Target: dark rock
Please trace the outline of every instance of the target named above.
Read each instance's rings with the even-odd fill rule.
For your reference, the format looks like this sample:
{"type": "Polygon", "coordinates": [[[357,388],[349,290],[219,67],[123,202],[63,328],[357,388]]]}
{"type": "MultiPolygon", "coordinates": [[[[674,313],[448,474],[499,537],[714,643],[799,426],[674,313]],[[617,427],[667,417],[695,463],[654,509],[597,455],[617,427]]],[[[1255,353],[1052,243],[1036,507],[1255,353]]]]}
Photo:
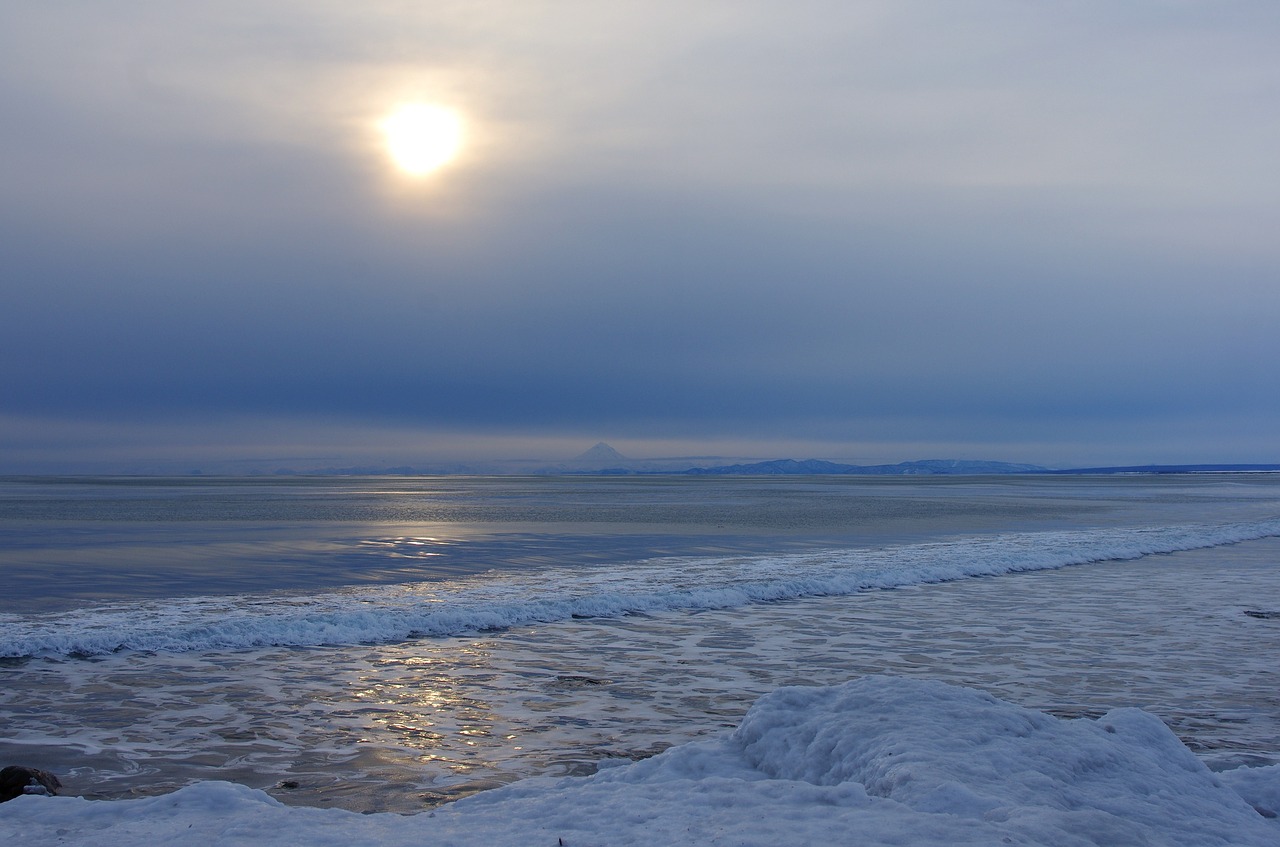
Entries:
{"type": "Polygon", "coordinates": [[[12,765],[0,770],[0,802],[6,802],[24,794],[49,795],[56,795],[61,783],[55,775],[45,771],[23,766],[12,765]]]}

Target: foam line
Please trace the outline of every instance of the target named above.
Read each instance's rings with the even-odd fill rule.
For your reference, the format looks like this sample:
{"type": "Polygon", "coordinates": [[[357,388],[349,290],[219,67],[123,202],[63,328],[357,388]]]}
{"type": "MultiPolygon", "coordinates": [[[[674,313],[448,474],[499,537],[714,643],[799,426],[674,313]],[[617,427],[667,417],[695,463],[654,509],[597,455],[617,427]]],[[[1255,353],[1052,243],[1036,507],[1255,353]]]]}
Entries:
{"type": "Polygon", "coordinates": [[[452,635],[581,617],[606,617],[677,610],[724,609],[754,602],[850,594],[874,588],[890,588],[1038,570],[1220,546],[1280,534],[1280,519],[1243,523],[1002,534],[873,549],[845,549],[797,554],[652,560],[611,568],[554,568],[512,575],[479,577],[451,583],[425,583],[348,590],[308,596],[280,595],[182,598],[126,604],[40,616],[0,615],[0,657],[91,656],[126,650],[166,652],[201,651],[272,646],[311,646],[393,642],[415,637],[452,635]]]}

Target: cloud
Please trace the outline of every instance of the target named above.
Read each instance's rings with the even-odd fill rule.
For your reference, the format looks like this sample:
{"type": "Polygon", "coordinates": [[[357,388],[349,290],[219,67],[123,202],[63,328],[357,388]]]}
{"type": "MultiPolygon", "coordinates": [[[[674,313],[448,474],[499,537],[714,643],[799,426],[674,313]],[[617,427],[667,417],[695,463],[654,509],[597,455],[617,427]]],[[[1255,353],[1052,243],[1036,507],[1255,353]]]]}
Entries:
{"type": "MultiPolygon", "coordinates": [[[[1279,121],[1269,103],[1280,76],[1273,48],[1280,19],[1269,4],[1240,3],[1211,14],[1192,4],[1165,4],[1157,14],[1097,3],[1055,9],[1016,3],[776,3],[455,5],[227,4],[198,9],[49,4],[0,12],[0,161],[4,291],[0,295],[0,388],[12,421],[100,425],[125,445],[128,422],[164,421],[173,447],[219,440],[179,434],[195,420],[274,421],[286,431],[320,419],[349,434],[429,432],[446,453],[477,432],[490,447],[624,436],[649,446],[715,453],[714,443],[896,459],[928,446],[990,448],[989,457],[1038,461],[1025,448],[1088,459],[1161,443],[1188,460],[1265,459],[1280,411],[1266,366],[1280,358],[1277,223],[1279,121]],[[399,98],[430,96],[464,110],[473,150],[426,185],[401,182],[378,149],[375,122],[399,98]]],[[[387,440],[418,456],[425,443],[400,434],[387,440]]],[[[7,443],[35,448],[11,422],[7,443]]]]}

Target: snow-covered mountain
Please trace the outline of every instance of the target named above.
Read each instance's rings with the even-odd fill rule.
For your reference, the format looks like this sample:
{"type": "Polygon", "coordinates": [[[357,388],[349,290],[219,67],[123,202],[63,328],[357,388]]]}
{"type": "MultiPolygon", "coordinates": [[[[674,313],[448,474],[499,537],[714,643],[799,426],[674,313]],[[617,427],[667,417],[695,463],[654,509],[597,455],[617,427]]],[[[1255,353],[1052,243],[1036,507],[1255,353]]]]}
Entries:
{"type": "Polygon", "coordinates": [[[602,441],[570,460],[570,464],[581,464],[604,467],[627,465],[630,460],[608,444],[602,441]]]}
{"type": "Polygon", "coordinates": [[[799,461],[790,458],[752,463],[689,469],[687,473],[705,475],[765,475],[810,474],[885,475],[965,475],[1042,473],[1048,469],[1035,465],[1003,462],[944,459],[923,460],[884,465],[872,465],[868,466],[837,463],[814,459],[799,461]]]}

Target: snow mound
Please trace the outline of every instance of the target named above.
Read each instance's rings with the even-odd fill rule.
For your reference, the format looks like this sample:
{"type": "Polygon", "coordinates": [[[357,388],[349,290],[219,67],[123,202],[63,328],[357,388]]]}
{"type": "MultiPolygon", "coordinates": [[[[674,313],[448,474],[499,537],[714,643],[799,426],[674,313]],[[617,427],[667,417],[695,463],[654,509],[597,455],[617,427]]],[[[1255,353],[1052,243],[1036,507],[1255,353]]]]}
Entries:
{"type": "Polygon", "coordinates": [[[1002,823],[1029,836],[1048,827],[1085,838],[1081,843],[1145,843],[1145,835],[1162,833],[1157,843],[1192,844],[1235,843],[1237,821],[1262,822],[1256,811],[1196,758],[1156,716],[1136,709],[1117,709],[1095,720],[1063,720],[1005,703],[985,693],[929,681],[869,677],[834,688],[783,688],[760,699],[734,735],[751,765],[773,778],[831,785],[856,781],[872,796],[897,801],[916,810],[1002,823]]]}
{"type": "Polygon", "coordinates": [[[430,813],[405,816],[283,806],[262,792],[226,783],[202,782],[165,796],[123,801],[22,797],[0,807],[0,834],[10,843],[208,845],[451,845],[762,845],[857,843],[863,845],[1181,845],[1269,845],[1280,844],[1280,824],[1257,811],[1280,795],[1280,766],[1233,771],[1218,778],[1196,759],[1158,719],[1139,710],[1121,709],[1094,720],[1063,720],[1006,703],[980,692],[928,681],[869,676],[837,687],[780,689],[760,699],[735,733],[681,746],[648,760],[611,768],[587,778],[533,779],[473,796],[430,813]]]}

